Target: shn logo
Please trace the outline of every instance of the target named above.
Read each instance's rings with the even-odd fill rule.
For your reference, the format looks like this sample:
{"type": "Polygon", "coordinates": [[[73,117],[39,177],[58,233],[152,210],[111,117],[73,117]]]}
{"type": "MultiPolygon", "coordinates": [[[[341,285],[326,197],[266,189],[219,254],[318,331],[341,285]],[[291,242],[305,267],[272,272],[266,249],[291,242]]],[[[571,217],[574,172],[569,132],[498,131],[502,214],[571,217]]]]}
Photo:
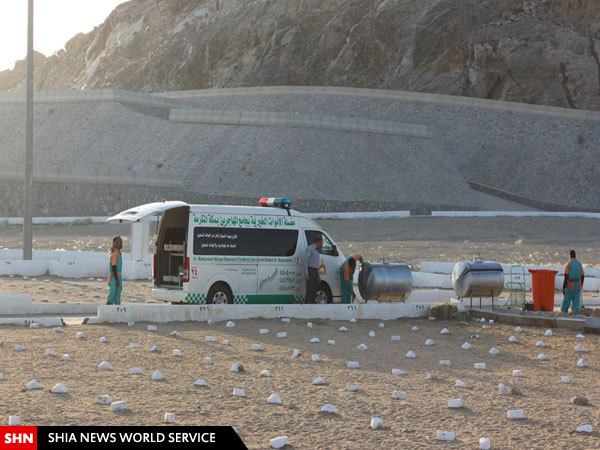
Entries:
{"type": "Polygon", "coordinates": [[[33,433],[14,433],[8,432],[4,434],[4,438],[3,443],[6,444],[34,444],[34,438],[33,433]]]}

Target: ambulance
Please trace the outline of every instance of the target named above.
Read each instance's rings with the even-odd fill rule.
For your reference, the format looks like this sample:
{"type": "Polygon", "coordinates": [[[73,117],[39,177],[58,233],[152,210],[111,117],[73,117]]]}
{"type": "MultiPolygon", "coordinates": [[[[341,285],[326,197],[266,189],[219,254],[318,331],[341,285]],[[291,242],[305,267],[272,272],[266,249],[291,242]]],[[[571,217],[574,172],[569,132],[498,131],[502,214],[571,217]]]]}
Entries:
{"type": "Polygon", "coordinates": [[[280,304],[303,303],[306,289],[304,263],[305,249],[319,237],[323,239],[319,272],[321,281],[317,290],[316,303],[341,302],[339,268],[346,259],[333,240],[315,221],[291,208],[291,201],[286,198],[261,198],[258,207],[218,205],[194,205],[179,201],[164,201],[137,206],[110,218],[109,222],[132,223],[144,221],[155,215],[159,215],[153,264],[153,298],[165,302],[189,304],[280,304]]]}

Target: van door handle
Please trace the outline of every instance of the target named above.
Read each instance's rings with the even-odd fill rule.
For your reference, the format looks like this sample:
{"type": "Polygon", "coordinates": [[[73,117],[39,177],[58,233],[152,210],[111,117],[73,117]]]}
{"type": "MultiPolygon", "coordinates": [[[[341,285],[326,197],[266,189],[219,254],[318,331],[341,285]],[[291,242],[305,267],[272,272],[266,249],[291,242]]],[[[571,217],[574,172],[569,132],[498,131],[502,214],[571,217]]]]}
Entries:
{"type": "Polygon", "coordinates": [[[294,263],[297,264],[299,263],[299,258],[297,257],[295,258],[294,259],[294,263]]]}

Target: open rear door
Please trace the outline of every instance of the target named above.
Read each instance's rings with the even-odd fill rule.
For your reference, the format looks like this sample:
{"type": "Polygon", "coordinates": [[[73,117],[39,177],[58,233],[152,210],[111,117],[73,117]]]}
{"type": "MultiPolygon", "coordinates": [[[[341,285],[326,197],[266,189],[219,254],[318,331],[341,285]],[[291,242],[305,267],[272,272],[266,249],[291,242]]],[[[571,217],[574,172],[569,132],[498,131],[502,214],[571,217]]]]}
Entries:
{"type": "Polygon", "coordinates": [[[129,209],[107,219],[108,222],[115,223],[133,223],[140,222],[148,218],[148,217],[162,213],[170,209],[190,206],[186,203],[181,201],[164,201],[160,202],[155,202],[137,206],[129,209]]]}

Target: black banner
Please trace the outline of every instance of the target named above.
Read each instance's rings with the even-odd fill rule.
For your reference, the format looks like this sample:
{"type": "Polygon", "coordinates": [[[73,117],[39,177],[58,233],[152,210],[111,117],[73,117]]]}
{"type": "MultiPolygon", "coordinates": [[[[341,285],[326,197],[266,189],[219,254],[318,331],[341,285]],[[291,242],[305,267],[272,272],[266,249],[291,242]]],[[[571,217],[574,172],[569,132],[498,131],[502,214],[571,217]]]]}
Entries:
{"type": "Polygon", "coordinates": [[[107,450],[120,448],[133,449],[164,448],[183,449],[201,448],[214,449],[248,449],[232,427],[218,426],[177,426],[173,427],[143,426],[92,426],[88,427],[54,426],[38,426],[37,431],[37,449],[81,449],[90,446],[97,446],[107,450]]]}

